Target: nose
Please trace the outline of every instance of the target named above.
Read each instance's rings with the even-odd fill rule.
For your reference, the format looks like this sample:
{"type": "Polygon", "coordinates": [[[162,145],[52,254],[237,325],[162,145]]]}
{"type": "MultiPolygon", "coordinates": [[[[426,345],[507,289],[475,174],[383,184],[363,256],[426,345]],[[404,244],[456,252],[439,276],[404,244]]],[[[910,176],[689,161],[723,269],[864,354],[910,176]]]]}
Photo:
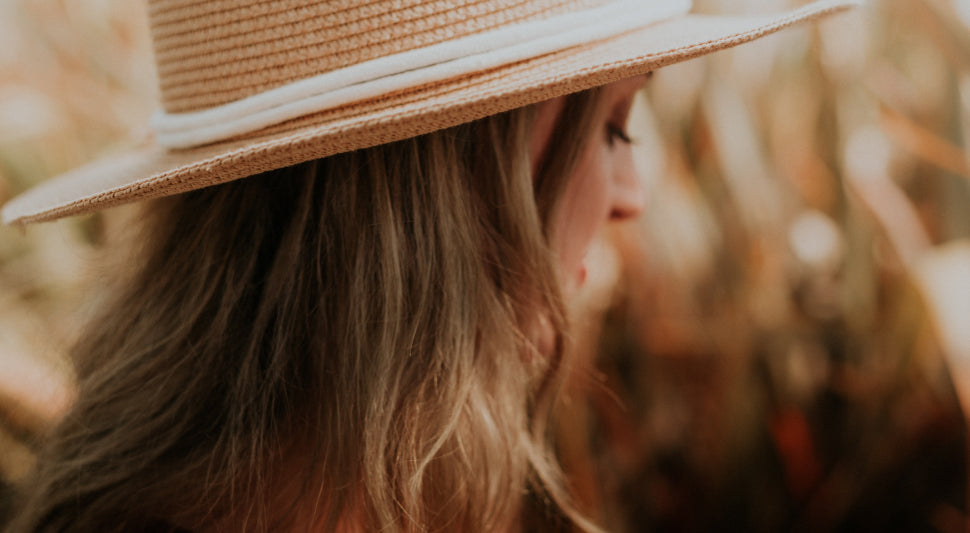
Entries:
{"type": "Polygon", "coordinates": [[[631,164],[623,172],[619,172],[614,182],[613,191],[613,199],[610,219],[614,221],[623,221],[637,218],[644,210],[646,201],[645,194],[641,178],[631,164]]]}

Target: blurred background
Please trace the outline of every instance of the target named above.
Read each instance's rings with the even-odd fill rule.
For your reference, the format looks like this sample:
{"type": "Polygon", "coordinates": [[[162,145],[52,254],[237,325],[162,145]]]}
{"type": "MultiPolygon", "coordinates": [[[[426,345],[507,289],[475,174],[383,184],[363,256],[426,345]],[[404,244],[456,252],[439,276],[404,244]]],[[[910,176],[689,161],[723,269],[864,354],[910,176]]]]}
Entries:
{"type": "MultiPolygon", "coordinates": [[[[592,255],[589,280],[576,309],[572,372],[556,429],[560,455],[584,509],[612,531],[966,531],[967,444],[965,415],[970,401],[970,0],[872,0],[864,10],[657,72],[630,122],[650,200],[643,220],[611,229],[592,255]]],[[[48,177],[120,148],[142,135],[156,98],[142,3],[128,0],[0,0],[0,202],[48,177]]],[[[29,472],[40,433],[70,404],[71,370],[63,355],[96,297],[97,280],[110,275],[94,260],[125,213],[120,210],[25,228],[0,227],[0,517],[10,486],[29,472]]],[[[697,0],[696,11],[723,12],[775,11],[803,3],[792,0],[697,0]]]]}

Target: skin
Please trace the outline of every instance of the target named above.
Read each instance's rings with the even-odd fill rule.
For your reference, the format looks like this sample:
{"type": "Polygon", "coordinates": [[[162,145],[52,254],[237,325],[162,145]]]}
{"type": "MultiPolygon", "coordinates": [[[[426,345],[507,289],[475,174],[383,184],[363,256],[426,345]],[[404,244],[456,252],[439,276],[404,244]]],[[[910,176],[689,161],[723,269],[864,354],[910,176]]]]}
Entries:
{"type": "MultiPolygon", "coordinates": [[[[592,136],[579,161],[576,173],[567,184],[560,209],[553,219],[553,244],[559,257],[564,294],[568,297],[580,288],[586,279],[586,255],[595,238],[608,222],[631,220],[643,211],[645,200],[641,182],[634,165],[631,141],[626,133],[626,124],[635,94],[647,82],[648,76],[640,76],[615,82],[603,87],[603,105],[598,109],[593,121],[592,136]]],[[[565,96],[538,104],[530,150],[534,172],[542,158],[565,102],[565,96]]]]}

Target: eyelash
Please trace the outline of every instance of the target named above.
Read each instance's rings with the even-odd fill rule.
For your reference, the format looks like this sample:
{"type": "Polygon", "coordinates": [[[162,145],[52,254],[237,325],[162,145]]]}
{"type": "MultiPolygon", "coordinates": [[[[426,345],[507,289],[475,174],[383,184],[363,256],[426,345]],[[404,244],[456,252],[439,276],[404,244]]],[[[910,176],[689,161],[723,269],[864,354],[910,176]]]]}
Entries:
{"type": "Polygon", "coordinates": [[[627,144],[633,144],[634,141],[624,129],[612,124],[607,125],[608,133],[608,143],[611,147],[615,145],[617,141],[627,144]]]}

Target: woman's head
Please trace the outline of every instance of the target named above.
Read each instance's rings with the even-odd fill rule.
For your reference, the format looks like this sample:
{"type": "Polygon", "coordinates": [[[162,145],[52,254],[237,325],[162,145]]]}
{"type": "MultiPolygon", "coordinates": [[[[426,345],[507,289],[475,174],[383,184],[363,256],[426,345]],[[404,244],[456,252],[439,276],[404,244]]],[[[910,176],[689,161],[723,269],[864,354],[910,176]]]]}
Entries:
{"type": "Polygon", "coordinates": [[[79,402],[55,435],[27,516],[42,523],[77,522],[76,528],[102,529],[110,522],[139,528],[155,517],[191,526],[234,528],[350,523],[369,529],[508,529],[517,519],[527,489],[569,507],[545,439],[543,422],[556,388],[561,342],[540,350],[533,323],[543,315],[560,334],[565,324],[559,286],[561,259],[548,235],[562,235],[556,225],[571,207],[560,209],[578,183],[600,175],[572,176],[605,148],[604,104],[614,102],[609,89],[578,94],[561,101],[540,162],[531,149],[543,108],[523,108],[423,137],[344,154],[154,203],[139,241],[138,267],[75,351],[80,385],[79,402]]]}

